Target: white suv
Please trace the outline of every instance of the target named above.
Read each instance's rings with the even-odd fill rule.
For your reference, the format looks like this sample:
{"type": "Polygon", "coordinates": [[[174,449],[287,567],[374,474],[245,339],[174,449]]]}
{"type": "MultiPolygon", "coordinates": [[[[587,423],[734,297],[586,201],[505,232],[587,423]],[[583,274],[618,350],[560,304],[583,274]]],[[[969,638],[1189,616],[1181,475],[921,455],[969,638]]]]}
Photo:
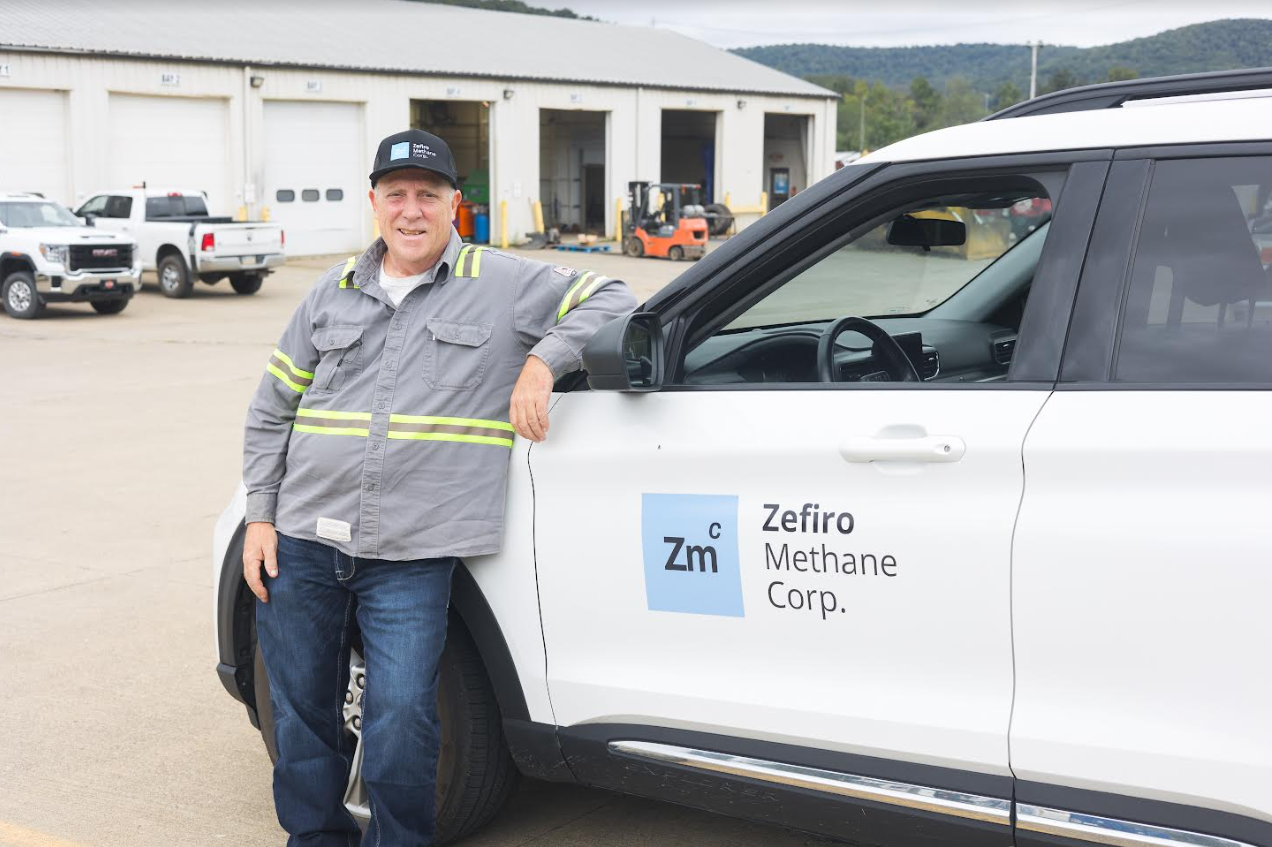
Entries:
{"type": "MultiPolygon", "coordinates": [[[[695,265],[633,315],[601,330],[583,354],[588,375],[559,383],[548,442],[514,447],[504,550],[457,569],[441,695],[445,740],[439,777],[440,832],[453,839],[494,815],[516,773],[611,788],[866,844],[1114,845],[1118,847],[1272,847],[1272,563],[1272,256],[1256,232],[1272,197],[1272,71],[1141,81],[1082,89],[1032,101],[988,121],[927,134],[881,150],[809,188],[695,265]],[[1013,226],[1012,209],[1048,210],[1027,227],[1013,226]]],[[[219,674],[272,744],[269,699],[253,636],[253,598],[241,582],[242,492],[218,522],[214,557],[219,674]]],[[[363,674],[356,674],[345,718],[353,731],[363,674]]]]}
{"type": "Polygon", "coordinates": [[[141,270],[133,239],[127,236],[86,227],[66,208],[37,194],[23,193],[0,193],[0,297],[8,314],[17,318],[36,318],[48,302],[89,302],[96,311],[106,315],[122,312],[138,288],[141,270]]]}

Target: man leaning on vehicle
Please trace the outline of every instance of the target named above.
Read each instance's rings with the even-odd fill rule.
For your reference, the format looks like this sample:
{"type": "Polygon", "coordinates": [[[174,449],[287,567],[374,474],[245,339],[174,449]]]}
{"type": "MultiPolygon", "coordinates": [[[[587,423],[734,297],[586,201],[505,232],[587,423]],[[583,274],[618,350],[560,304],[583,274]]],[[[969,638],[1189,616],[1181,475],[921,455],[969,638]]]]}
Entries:
{"type": "Polygon", "coordinates": [[[287,325],[248,410],[243,474],[247,492],[244,577],[257,597],[258,635],[270,684],[278,754],[274,775],[275,811],[292,844],[346,846],[357,842],[360,829],[342,804],[354,750],[342,730],[352,629],[362,631],[367,682],[362,714],[363,772],[371,816],[367,837],[374,845],[427,845],[433,837],[439,732],[436,698],[439,659],[445,640],[451,575],[458,558],[493,553],[500,547],[508,463],[514,435],[540,442],[548,433],[547,406],[554,380],[579,367],[582,346],[601,325],[634,309],[635,299],[623,282],[463,244],[451,224],[460,203],[455,165],[444,140],[415,129],[382,140],[372,169],[370,199],[381,235],[366,252],[323,273],[287,325]]]}

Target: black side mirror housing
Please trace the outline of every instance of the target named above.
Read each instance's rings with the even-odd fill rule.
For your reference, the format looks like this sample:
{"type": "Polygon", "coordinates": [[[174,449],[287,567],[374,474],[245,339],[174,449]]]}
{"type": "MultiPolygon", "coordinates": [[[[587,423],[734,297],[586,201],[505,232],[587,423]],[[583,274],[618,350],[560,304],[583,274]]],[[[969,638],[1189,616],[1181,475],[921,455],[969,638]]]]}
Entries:
{"type": "Polygon", "coordinates": [[[95,223],[97,216],[95,213],[86,213],[84,216],[85,225],[89,227],[95,227],[95,223]]]}
{"type": "Polygon", "coordinates": [[[966,243],[966,225],[958,221],[928,218],[916,218],[910,215],[902,215],[892,222],[887,235],[887,244],[895,246],[921,247],[927,249],[940,246],[960,246],[966,243]]]}
{"type": "Polygon", "coordinates": [[[599,329],[582,351],[582,364],[587,373],[588,386],[594,390],[613,390],[631,392],[644,392],[657,390],[661,385],[663,377],[663,338],[660,320],[654,312],[632,314],[612,321],[599,329]]]}

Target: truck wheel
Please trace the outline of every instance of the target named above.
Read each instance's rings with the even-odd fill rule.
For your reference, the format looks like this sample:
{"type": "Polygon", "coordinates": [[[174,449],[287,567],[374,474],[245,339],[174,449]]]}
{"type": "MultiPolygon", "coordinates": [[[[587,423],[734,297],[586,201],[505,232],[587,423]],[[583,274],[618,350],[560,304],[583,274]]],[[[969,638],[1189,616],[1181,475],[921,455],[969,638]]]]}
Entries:
{"type": "Polygon", "coordinates": [[[230,274],[230,282],[233,289],[236,293],[243,295],[250,295],[255,293],[261,289],[263,279],[261,275],[257,274],[236,274],[230,274]]]}
{"type": "Polygon", "coordinates": [[[1,287],[5,311],[12,317],[22,319],[32,319],[37,317],[43,309],[36,287],[34,277],[29,271],[16,271],[6,276],[1,287]]]}
{"type": "Polygon", "coordinates": [[[174,298],[183,298],[188,297],[192,289],[192,280],[184,259],[176,254],[168,254],[159,261],[157,268],[157,272],[160,288],[166,296],[174,298]]]}
{"type": "MultiPolygon", "coordinates": [[[[501,716],[492,687],[471,637],[462,623],[452,616],[442,657],[439,677],[438,704],[441,734],[436,797],[437,825],[435,844],[446,844],[477,831],[500,811],[520,776],[508,752],[503,735],[501,716]]],[[[268,682],[260,648],[256,646],[254,685],[260,729],[272,761],[277,758],[268,682]]],[[[357,679],[366,677],[361,658],[355,654],[351,661],[350,685],[345,708],[345,726],[352,736],[360,735],[362,687],[357,679]]],[[[361,750],[354,755],[354,768],[346,805],[365,822],[369,815],[366,809],[366,795],[360,779],[361,750]]]]}
{"type": "Polygon", "coordinates": [[[630,236],[624,244],[624,252],[628,257],[638,258],[644,256],[644,248],[643,243],[638,236],[630,236]]]}
{"type": "Polygon", "coordinates": [[[668,250],[668,258],[672,261],[681,261],[684,257],[684,251],[679,245],[673,245],[668,250]]]}
{"type": "Polygon", "coordinates": [[[91,301],[91,305],[99,314],[117,314],[123,311],[129,303],[129,299],[125,298],[116,298],[118,299],[91,301]]]}

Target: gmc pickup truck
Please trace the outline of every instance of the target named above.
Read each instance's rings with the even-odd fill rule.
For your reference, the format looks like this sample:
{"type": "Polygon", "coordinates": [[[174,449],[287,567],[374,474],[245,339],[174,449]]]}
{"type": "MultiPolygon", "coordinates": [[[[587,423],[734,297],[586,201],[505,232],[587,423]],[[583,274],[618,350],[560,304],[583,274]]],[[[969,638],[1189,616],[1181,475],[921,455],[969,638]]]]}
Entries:
{"type": "Polygon", "coordinates": [[[263,222],[235,222],[229,217],[210,217],[204,192],[149,188],[138,188],[92,194],[75,213],[90,226],[125,233],[136,240],[143,270],[156,272],[161,290],[169,297],[182,298],[189,296],[195,278],[212,285],[227,277],[238,294],[254,294],[259,290],[265,276],[284,263],[284,233],[280,225],[263,222]]]}

